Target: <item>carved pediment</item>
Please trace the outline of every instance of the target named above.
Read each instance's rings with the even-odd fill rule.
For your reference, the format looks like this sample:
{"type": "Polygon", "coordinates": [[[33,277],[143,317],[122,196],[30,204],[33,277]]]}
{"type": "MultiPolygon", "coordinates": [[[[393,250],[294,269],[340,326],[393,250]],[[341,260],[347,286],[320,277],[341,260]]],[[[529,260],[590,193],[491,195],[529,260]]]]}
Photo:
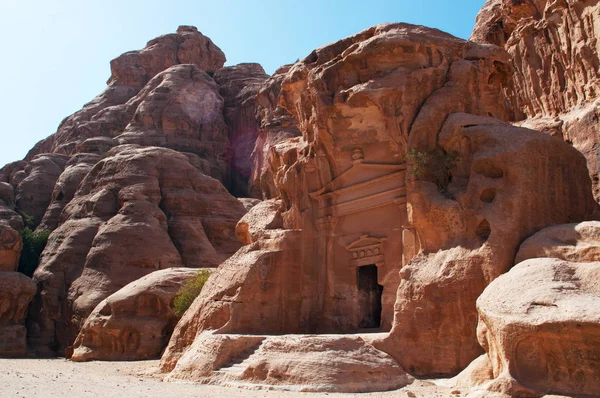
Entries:
{"type": "Polygon", "coordinates": [[[364,265],[373,264],[379,265],[383,263],[384,258],[383,254],[384,248],[383,244],[387,238],[378,238],[367,235],[362,235],[359,239],[344,247],[351,255],[351,266],[355,267],[364,265]]]}

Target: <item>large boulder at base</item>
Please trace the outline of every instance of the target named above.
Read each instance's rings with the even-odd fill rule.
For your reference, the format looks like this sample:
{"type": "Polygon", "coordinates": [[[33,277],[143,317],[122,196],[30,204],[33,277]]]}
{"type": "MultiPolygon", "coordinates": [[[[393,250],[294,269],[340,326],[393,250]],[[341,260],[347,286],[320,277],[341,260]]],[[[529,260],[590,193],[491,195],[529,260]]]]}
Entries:
{"type": "Polygon", "coordinates": [[[127,285],[99,303],[86,320],[74,344],[74,351],[71,359],[75,361],[104,360],[141,360],[158,358],[167,344],[177,320],[172,306],[173,300],[181,287],[190,279],[198,275],[198,270],[189,268],[170,268],[164,270],[156,271],[127,285]]]}
{"type": "Polygon", "coordinates": [[[26,332],[24,324],[26,314],[28,306],[36,291],[36,285],[29,277],[17,272],[8,272],[0,271],[0,357],[6,357],[23,356],[26,352],[26,332]]]}
{"type": "Polygon", "coordinates": [[[519,263],[528,259],[535,258],[556,258],[572,262],[591,262],[600,261],[600,221],[587,221],[576,224],[569,224],[552,226],[544,229],[529,238],[522,243],[515,258],[515,263],[519,263]]]}
{"type": "Polygon", "coordinates": [[[482,43],[491,43],[504,47],[510,55],[514,76],[504,83],[504,92],[512,112],[511,119],[527,127],[561,137],[583,153],[586,157],[596,199],[600,202],[600,136],[597,131],[600,114],[600,26],[597,19],[600,11],[600,0],[555,1],[551,0],[488,0],[479,13],[471,40],[482,43]]]}
{"type": "Polygon", "coordinates": [[[453,114],[448,117],[439,135],[439,144],[446,152],[458,154],[450,183],[442,193],[435,183],[417,180],[409,184],[409,200],[411,221],[417,230],[422,251],[412,262],[400,271],[401,279],[395,306],[394,328],[379,348],[393,355],[408,372],[419,376],[455,375],[482,353],[475,334],[477,319],[476,300],[490,282],[511,268],[520,243],[537,231],[550,225],[589,219],[598,208],[592,196],[584,156],[560,139],[527,129],[515,127],[495,119],[463,114],[453,114]]]}
{"type": "Polygon", "coordinates": [[[187,155],[165,148],[126,145],[113,148],[84,178],[74,198],[63,210],[65,221],[50,236],[34,276],[40,290],[33,301],[28,320],[29,341],[32,347],[41,354],[50,355],[60,353],[72,343],[85,319],[100,302],[129,283],[159,269],[175,267],[215,267],[242,246],[234,234],[235,224],[246,213],[243,205],[228,193],[220,182],[202,173],[194,155],[187,155]]]}
{"type": "Polygon", "coordinates": [[[20,235],[17,231],[5,224],[0,223],[0,271],[16,271],[18,267],[20,255],[22,247],[22,240],[20,235]]]}
{"type": "Polygon", "coordinates": [[[227,335],[204,332],[194,342],[194,348],[180,360],[177,366],[169,376],[169,380],[192,380],[232,386],[259,387],[290,389],[307,392],[331,392],[358,393],[393,390],[400,388],[412,382],[412,378],[406,374],[393,358],[373,347],[360,336],[352,335],[287,335],[275,336],[227,335]]]}
{"type": "Polygon", "coordinates": [[[574,396],[600,396],[600,285],[600,262],[586,263],[573,263],[557,259],[531,259],[521,263],[489,285],[477,301],[477,307],[479,312],[478,337],[492,365],[494,380],[482,387],[488,391],[498,391],[502,386],[511,387],[503,392],[511,396],[536,396],[553,393],[574,396]],[[533,390],[533,394],[515,393],[517,388],[533,390]]]}

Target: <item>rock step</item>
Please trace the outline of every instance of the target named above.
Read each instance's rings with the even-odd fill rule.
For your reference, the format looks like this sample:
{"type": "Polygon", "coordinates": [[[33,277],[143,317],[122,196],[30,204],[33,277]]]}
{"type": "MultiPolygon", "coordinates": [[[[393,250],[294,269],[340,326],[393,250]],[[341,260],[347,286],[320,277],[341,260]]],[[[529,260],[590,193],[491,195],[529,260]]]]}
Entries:
{"type": "Polygon", "coordinates": [[[253,356],[255,352],[259,350],[263,343],[262,341],[255,345],[235,356],[228,362],[222,367],[218,370],[215,373],[233,376],[237,378],[241,376],[249,363],[249,359],[253,356]]]}

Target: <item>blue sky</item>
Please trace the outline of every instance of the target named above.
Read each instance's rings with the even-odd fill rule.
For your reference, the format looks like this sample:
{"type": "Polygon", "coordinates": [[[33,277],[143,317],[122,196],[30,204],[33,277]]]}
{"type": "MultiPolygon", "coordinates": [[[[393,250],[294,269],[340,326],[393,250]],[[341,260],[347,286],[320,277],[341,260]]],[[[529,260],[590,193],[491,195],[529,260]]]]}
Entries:
{"type": "Polygon", "coordinates": [[[179,25],[193,25],[215,42],[226,54],[229,65],[245,62],[259,62],[270,74],[280,65],[292,62],[309,54],[313,49],[345,37],[376,24],[386,22],[406,22],[438,28],[459,37],[468,38],[473,27],[476,15],[485,0],[368,0],[356,1],[320,0],[286,1],[266,0],[180,0],[163,1],[153,0],[35,0],[0,0],[0,35],[3,39],[0,66],[0,167],[8,162],[21,159],[36,142],[53,133],[62,119],[77,110],[103,90],[110,74],[109,61],[124,52],[142,48],[148,40],[160,35],[174,32],[179,25]]]}

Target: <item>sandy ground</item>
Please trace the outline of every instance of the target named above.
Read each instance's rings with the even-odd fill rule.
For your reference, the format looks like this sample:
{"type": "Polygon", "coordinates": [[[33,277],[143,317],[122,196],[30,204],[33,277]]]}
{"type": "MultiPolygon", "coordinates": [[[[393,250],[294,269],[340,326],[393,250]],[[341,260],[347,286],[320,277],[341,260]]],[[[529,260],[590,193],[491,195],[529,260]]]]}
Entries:
{"type": "MultiPolygon", "coordinates": [[[[95,362],[77,363],[62,359],[0,359],[0,398],[58,397],[63,398],[85,398],[92,397],[115,398],[132,398],[136,397],[153,398],[221,397],[228,398],[236,397],[269,398],[279,397],[288,398],[339,398],[343,397],[380,398],[429,397],[434,398],[463,397],[468,393],[436,385],[428,380],[417,380],[410,385],[398,390],[387,392],[355,394],[320,393],[308,393],[274,390],[224,387],[185,382],[163,382],[156,372],[159,361],[117,362],[95,362]]],[[[545,398],[566,398],[548,394],[545,398]]]]}
{"type": "Polygon", "coordinates": [[[308,393],[282,391],[254,390],[213,386],[193,383],[163,382],[157,377],[152,375],[158,365],[158,361],[123,362],[98,362],[76,363],[62,359],[0,359],[0,398],[27,397],[82,397],[129,398],[134,397],[155,398],[220,397],[242,397],[263,398],[282,397],[286,398],[349,397],[374,398],[401,397],[457,397],[465,395],[452,394],[450,389],[439,387],[428,381],[416,381],[411,385],[399,390],[389,392],[360,394],[308,393]]]}

